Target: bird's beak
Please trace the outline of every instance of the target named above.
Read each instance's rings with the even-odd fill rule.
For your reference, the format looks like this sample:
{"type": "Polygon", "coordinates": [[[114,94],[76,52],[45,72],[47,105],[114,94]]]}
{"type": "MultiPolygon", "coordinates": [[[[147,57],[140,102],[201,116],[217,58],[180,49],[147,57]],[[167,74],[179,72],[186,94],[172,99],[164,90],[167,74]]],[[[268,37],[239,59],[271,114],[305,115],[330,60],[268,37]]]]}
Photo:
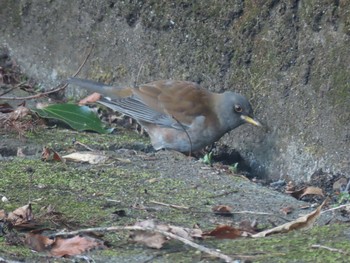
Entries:
{"type": "Polygon", "coordinates": [[[256,126],[262,126],[260,122],[256,120],[255,120],[252,118],[246,115],[241,115],[241,119],[242,119],[246,122],[252,124],[256,126]]]}

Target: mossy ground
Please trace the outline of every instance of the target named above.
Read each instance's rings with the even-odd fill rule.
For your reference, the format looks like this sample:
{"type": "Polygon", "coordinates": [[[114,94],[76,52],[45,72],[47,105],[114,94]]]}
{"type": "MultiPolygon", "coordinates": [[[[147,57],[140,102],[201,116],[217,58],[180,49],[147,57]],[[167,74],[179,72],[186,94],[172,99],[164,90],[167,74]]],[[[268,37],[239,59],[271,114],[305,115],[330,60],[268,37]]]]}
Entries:
{"type": "MultiPolygon", "coordinates": [[[[25,158],[13,157],[4,158],[0,163],[1,176],[0,185],[0,193],[8,198],[10,202],[2,203],[1,207],[9,212],[20,206],[24,205],[30,201],[33,205],[34,214],[42,226],[57,229],[67,228],[72,229],[117,225],[131,225],[138,221],[152,218],[164,223],[187,227],[197,224],[203,229],[213,229],[219,223],[237,223],[240,219],[236,216],[232,218],[222,218],[212,214],[211,209],[214,205],[233,203],[242,210],[251,206],[251,210],[262,211],[272,211],[278,208],[278,204],[272,203],[279,199],[283,202],[294,202],[284,196],[232,175],[217,172],[213,169],[200,169],[203,165],[185,156],[169,152],[148,153],[131,150],[122,153],[116,149],[115,153],[131,160],[130,164],[116,160],[111,163],[98,165],[52,162],[45,162],[40,159],[40,149],[44,146],[49,146],[62,154],[76,150],[72,143],[73,139],[82,142],[90,147],[108,151],[112,148],[117,149],[126,145],[130,147],[149,144],[147,139],[131,132],[121,131],[114,135],[99,135],[91,133],[79,133],[66,130],[54,129],[27,134],[25,139],[17,140],[14,135],[3,134],[9,148],[24,145],[34,154],[25,158]],[[61,214],[60,218],[39,221],[44,212],[43,208],[50,205],[61,214]],[[176,209],[155,205],[152,201],[188,206],[189,210],[176,209]],[[119,210],[125,210],[126,216],[117,216],[119,210]],[[228,194],[220,196],[223,192],[228,194]]],[[[258,239],[245,238],[234,240],[214,240],[196,241],[205,246],[218,249],[234,258],[247,258],[257,262],[341,262],[344,255],[322,249],[312,249],[310,245],[319,244],[350,251],[348,240],[348,227],[344,225],[322,226],[303,232],[298,231],[287,234],[258,239]]],[[[169,242],[163,249],[157,250],[148,249],[140,245],[128,243],[128,232],[106,233],[103,238],[111,245],[109,249],[88,253],[97,262],[135,262],[149,260],[153,262],[174,262],[213,261],[204,255],[176,241],[169,242]]],[[[33,262],[41,261],[64,262],[68,259],[49,259],[44,255],[31,252],[28,247],[8,245],[2,236],[0,242],[0,253],[2,257],[33,262]]]]}

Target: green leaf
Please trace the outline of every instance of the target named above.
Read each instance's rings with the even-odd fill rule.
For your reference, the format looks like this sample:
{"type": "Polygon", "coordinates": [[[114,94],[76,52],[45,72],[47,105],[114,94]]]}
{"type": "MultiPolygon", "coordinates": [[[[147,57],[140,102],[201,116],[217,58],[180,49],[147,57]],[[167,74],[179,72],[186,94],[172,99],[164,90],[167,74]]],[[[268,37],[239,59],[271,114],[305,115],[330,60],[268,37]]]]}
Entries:
{"type": "Polygon", "coordinates": [[[108,129],[104,128],[100,119],[89,107],[85,106],[80,106],[73,104],[53,104],[55,105],[50,105],[42,109],[31,109],[35,112],[40,115],[39,116],[43,118],[54,119],[62,121],[69,125],[72,128],[79,131],[87,130],[94,131],[100,133],[111,133],[113,129],[108,129]]]}

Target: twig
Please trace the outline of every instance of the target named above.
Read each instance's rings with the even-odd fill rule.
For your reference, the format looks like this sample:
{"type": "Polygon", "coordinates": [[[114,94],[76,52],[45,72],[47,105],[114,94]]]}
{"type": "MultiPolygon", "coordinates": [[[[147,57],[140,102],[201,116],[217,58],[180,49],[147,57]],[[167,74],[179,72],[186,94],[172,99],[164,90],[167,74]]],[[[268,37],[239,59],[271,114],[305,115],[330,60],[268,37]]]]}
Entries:
{"type": "Polygon", "coordinates": [[[27,82],[20,82],[22,83],[18,83],[17,85],[10,87],[8,90],[4,91],[1,95],[0,93],[0,97],[8,93],[17,88],[26,83],[27,82]]]}
{"type": "Polygon", "coordinates": [[[332,211],[340,209],[346,207],[350,207],[350,203],[342,205],[341,205],[337,207],[332,208],[322,211],[321,214],[332,211]]]}
{"type": "Polygon", "coordinates": [[[337,252],[343,254],[347,254],[345,255],[350,254],[340,249],[333,248],[317,244],[314,245],[311,245],[311,248],[320,248],[328,250],[332,252],[337,252]]]}
{"type": "MultiPolygon", "coordinates": [[[[46,96],[46,95],[60,91],[64,89],[68,86],[68,84],[64,84],[62,87],[61,84],[57,86],[59,87],[52,90],[45,92],[39,93],[35,95],[24,97],[0,97],[0,99],[9,100],[26,100],[38,98],[46,96]]],[[[93,47],[92,45],[87,55],[82,63],[79,67],[77,71],[71,76],[74,77],[79,74],[79,73],[87,61],[90,56],[93,49],[93,47]]]]}
{"type": "Polygon", "coordinates": [[[125,227],[117,226],[111,227],[89,228],[75,231],[67,232],[59,232],[49,236],[52,237],[63,236],[67,235],[71,236],[72,235],[79,235],[84,233],[93,232],[98,232],[121,231],[146,231],[159,233],[169,238],[177,240],[202,252],[206,253],[217,258],[219,258],[227,262],[233,262],[232,258],[224,254],[218,252],[214,250],[203,246],[191,241],[179,236],[172,233],[161,230],[154,228],[135,226],[123,226],[125,227]]]}
{"type": "Polygon", "coordinates": [[[249,211],[240,211],[234,212],[236,211],[231,211],[232,214],[246,214],[261,215],[273,215],[275,214],[265,212],[261,212],[249,211]]]}
{"type": "Polygon", "coordinates": [[[178,209],[184,209],[186,210],[191,209],[189,207],[176,205],[164,203],[156,201],[150,201],[149,203],[160,205],[173,208],[178,209]]]}
{"type": "Polygon", "coordinates": [[[76,141],[75,140],[74,145],[78,145],[82,146],[88,150],[90,151],[94,151],[95,150],[86,145],[78,141],[76,141]]]}

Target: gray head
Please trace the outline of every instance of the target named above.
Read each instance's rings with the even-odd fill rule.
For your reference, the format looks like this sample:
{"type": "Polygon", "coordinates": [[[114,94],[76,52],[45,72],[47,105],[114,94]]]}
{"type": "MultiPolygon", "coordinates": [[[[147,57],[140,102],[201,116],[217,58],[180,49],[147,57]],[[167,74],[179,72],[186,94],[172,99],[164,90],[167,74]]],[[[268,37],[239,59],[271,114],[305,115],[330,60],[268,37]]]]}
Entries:
{"type": "Polygon", "coordinates": [[[229,91],[220,94],[220,101],[218,106],[220,123],[225,128],[227,132],[245,123],[249,123],[258,126],[262,126],[259,122],[253,118],[253,111],[251,106],[248,100],[243,96],[237,93],[229,91]]]}

